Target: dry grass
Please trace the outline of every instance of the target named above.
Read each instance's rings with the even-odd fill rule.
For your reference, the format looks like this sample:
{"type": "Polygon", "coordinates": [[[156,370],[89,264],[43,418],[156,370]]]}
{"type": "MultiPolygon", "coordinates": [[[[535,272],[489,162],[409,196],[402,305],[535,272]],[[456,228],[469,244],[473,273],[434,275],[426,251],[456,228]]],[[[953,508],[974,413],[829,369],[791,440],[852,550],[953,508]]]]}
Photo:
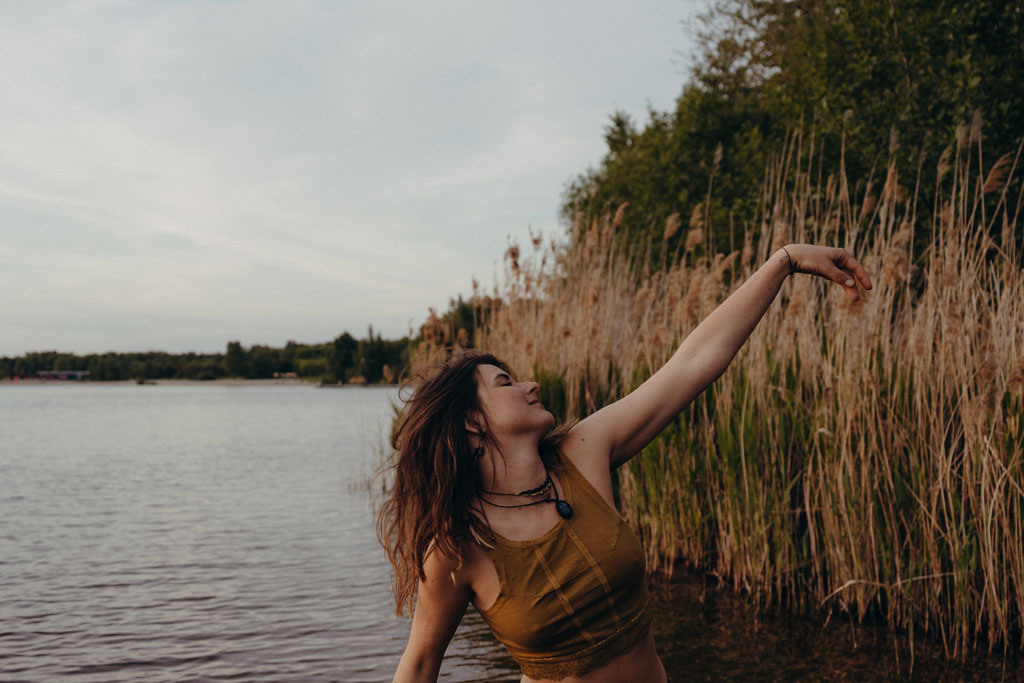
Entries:
{"type": "MultiPolygon", "coordinates": [[[[615,234],[629,218],[624,206],[612,218],[574,225],[568,245],[534,243],[532,255],[509,249],[505,282],[489,297],[477,297],[483,325],[475,343],[543,382],[545,403],[571,417],[583,415],[628,392],[668,358],[684,337],[778,246],[792,241],[842,245],[863,260],[876,286],[852,306],[839,290],[808,276],[792,277],[728,371],[619,474],[623,512],[647,540],[651,566],[670,570],[676,559],[713,573],[765,605],[883,617],[895,629],[930,633],[955,657],[978,647],[1016,649],[1024,646],[1024,274],[1020,266],[1020,197],[1007,194],[1018,161],[1012,154],[983,169],[980,148],[965,126],[958,145],[942,157],[934,229],[922,232],[917,215],[917,179],[901,179],[894,165],[855,198],[841,167],[832,175],[815,166],[815,142],[794,134],[765,177],[760,225],[748,227],[742,248],[728,255],[704,253],[706,218],[697,206],[674,259],[662,266],[623,249],[615,234]]],[[[675,214],[664,229],[666,243],[683,223],[675,214]]]]}

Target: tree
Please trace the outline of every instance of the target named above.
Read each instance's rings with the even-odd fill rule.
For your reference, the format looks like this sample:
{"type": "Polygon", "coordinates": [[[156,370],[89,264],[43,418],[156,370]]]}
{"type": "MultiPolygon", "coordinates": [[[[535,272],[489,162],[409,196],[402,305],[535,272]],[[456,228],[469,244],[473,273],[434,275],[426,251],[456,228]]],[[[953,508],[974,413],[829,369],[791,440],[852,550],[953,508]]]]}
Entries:
{"type": "MultiPolygon", "coordinates": [[[[720,0],[704,18],[704,28],[698,35],[701,55],[672,113],[651,112],[644,128],[638,131],[623,113],[614,113],[605,135],[608,151],[599,166],[571,182],[564,198],[563,216],[585,224],[628,201],[627,220],[619,234],[623,240],[645,241],[658,251],[667,217],[674,213],[705,216],[713,249],[728,249],[728,224],[751,224],[757,213],[756,199],[769,154],[779,147],[787,131],[800,127],[815,139],[817,155],[825,168],[838,169],[841,153],[848,178],[865,179],[895,153],[901,177],[914,178],[923,157],[935,161],[956,136],[958,125],[982,113],[988,160],[1017,148],[1024,124],[1024,2],[987,0],[967,3],[957,0],[720,0]]],[[[927,210],[935,177],[923,177],[919,205],[927,210]]],[[[672,250],[676,243],[665,239],[664,246],[672,250]]]]}
{"type": "Polygon", "coordinates": [[[346,331],[334,340],[328,360],[328,373],[336,382],[343,382],[346,378],[346,374],[355,364],[355,356],[359,345],[356,339],[346,331]]]}
{"type": "Polygon", "coordinates": [[[264,379],[273,377],[275,372],[280,372],[280,358],[278,350],[264,345],[253,345],[246,355],[248,360],[246,377],[254,379],[257,378],[264,379]]]}
{"type": "Polygon", "coordinates": [[[226,348],[226,352],[224,360],[224,367],[227,375],[233,377],[243,377],[247,375],[248,371],[248,364],[245,351],[239,341],[229,341],[226,348]]]}

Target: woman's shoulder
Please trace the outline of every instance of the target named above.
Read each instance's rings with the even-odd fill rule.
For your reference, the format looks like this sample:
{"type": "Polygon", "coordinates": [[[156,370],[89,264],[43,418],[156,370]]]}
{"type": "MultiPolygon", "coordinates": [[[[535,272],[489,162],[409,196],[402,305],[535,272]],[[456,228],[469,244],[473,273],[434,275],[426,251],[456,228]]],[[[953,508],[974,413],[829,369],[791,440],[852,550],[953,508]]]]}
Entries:
{"type": "Polygon", "coordinates": [[[594,459],[595,455],[599,457],[602,451],[606,450],[603,446],[601,435],[587,419],[573,425],[568,431],[558,445],[558,449],[564,458],[569,458],[578,467],[586,461],[594,459]]]}
{"type": "Polygon", "coordinates": [[[601,431],[588,428],[587,419],[575,425],[559,446],[562,461],[568,461],[605,499],[612,500],[612,481],[610,459],[610,448],[607,442],[601,438],[601,431]]]}
{"type": "Polygon", "coordinates": [[[610,470],[611,443],[603,423],[592,416],[575,424],[568,432],[560,443],[558,449],[561,453],[563,458],[571,461],[580,471],[587,472],[591,470],[610,470]]]}
{"type": "Polygon", "coordinates": [[[489,557],[484,547],[477,541],[470,542],[457,554],[444,550],[432,540],[424,556],[423,570],[428,579],[444,578],[454,587],[468,587],[474,584],[481,567],[490,563],[489,557]]]}
{"type": "Polygon", "coordinates": [[[446,550],[432,540],[423,556],[422,571],[427,580],[431,581],[443,579],[453,586],[457,586],[463,582],[467,564],[465,556],[470,553],[464,552],[462,556],[446,550]]]}

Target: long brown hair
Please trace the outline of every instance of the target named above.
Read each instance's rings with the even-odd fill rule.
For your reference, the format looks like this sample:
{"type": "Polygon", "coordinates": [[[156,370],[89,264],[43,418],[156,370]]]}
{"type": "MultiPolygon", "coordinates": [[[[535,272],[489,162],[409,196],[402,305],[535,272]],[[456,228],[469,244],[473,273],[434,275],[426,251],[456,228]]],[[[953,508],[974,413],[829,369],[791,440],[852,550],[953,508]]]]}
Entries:
{"type": "MultiPolygon", "coordinates": [[[[393,589],[397,615],[411,609],[418,579],[425,579],[424,560],[432,542],[441,553],[462,561],[472,540],[486,534],[486,526],[469,508],[478,484],[477,461],[467,435],[466,418],[475,411],[482,415],[486,432],[486,416],[479,401],[476,369],[480,365],[493,365],[514,376],[507,364],[492,355],[471,351],[463,351],[449,357],[439,369],[413,377],[403,388],[411,392],[395,422],[391,437],[392,455],[385,468],[393,473],[392,490],[380,511],[377,523],[378,536],[394,569],[393,589]]],[[[569,430],[564,426],[549,433],[540,443],[541,457],[549,467],[554,465],[554,452],[569,430]]]]}

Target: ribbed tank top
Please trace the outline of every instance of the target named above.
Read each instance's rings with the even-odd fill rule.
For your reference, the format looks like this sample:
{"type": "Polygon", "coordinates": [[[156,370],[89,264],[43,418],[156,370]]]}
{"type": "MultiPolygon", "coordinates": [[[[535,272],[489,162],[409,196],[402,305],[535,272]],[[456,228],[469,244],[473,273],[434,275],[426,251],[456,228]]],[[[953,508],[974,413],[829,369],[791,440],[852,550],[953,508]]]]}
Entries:
{"type": "Polygon", "coordinates": [[[491,531],[489,539],[493,547],[485,548],[495,565],[501,587],[495,603],[480,614],[528,677],[557,680],[595,670],[630,650],[646,636],[650,628],[644,551],[634,532],[614,508],[610,506],[566,457],[552,470],[559,474],[564,499],[574,508],[572,518],[560,520],[550,531],[534,541],[510,541],[491,531]]]}

